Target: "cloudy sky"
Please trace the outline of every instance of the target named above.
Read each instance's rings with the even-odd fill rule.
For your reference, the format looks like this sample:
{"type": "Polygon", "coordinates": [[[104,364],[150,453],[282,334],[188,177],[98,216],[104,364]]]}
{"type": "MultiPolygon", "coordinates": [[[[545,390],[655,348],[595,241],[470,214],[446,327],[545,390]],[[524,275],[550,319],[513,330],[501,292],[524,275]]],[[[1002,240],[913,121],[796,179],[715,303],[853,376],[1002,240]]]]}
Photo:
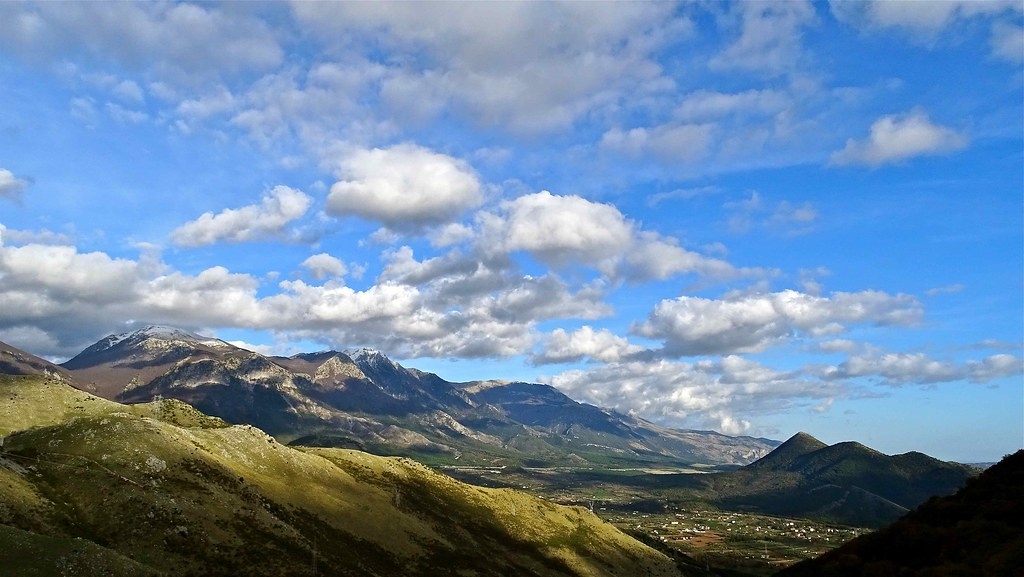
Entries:
{"type": "Polygon", "coordinates": [[[451,380],[499,378],[551,383],[576,399],[632,413],[663,424],[783,439],[802,429],[830,443],[854,438],[890,454],[917,449],[947,459],[994,460],[1024,445],[1023,350],[1024,17],[1021,2],[805,2],[671,3],[34,3],[0,2],[0,340],[51,359],[64,360],[99,338],[150,323],[172,324],[273,354],[367,346],[451,380]]]}

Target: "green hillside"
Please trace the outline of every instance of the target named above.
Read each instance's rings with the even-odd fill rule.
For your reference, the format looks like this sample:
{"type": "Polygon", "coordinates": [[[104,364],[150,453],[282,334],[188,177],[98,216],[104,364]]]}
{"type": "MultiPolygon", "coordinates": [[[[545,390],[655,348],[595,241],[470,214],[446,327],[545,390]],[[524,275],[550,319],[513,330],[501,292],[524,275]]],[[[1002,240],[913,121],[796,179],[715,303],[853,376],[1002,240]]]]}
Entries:
{"type": "Polygon", "coordinates": [[[888,527],[858,538],[818,558],[803,562],[779,573],[778,577],[852,577],[874,575],[905,577],[924,577],[963,576],[998,577],[1019,575],[1024,563],[1024,493],[1024,451],[1018,451],[985,471],[952,496],[933,498],[888,527]]]}
{"type": "Polygon", "coordinates": [[[799,433],[765,457],[737,471],[708,479],[716,502],[725,508],[815,519],[865,527],[880,527],[896,519],[931,496],[951,494],[978,472],[969,466],[941,461],[919,453],[888,456],[856,442],[844,442],[829,446],[804,433],[799,433]]]}
{"type": "Polygon", "coordinates": [[[584,509],[564,507],[508,490],[484,489],[463,484],[406,459],[385,458],[343,449],[294,450],[250,426],[227,426],[173,400],[128,407],[100,399],[45,378],[0,376],[0,435],[0,548],[8,557],[0,565],[17,574],[58,574],[71,557],[65,550],[94,557],[91,567],[110,567],[85,574],[145,574],[132,571],[133,563],[179,575],[406,575],[677,576],[673,561],[621,533],[584,509]]]}

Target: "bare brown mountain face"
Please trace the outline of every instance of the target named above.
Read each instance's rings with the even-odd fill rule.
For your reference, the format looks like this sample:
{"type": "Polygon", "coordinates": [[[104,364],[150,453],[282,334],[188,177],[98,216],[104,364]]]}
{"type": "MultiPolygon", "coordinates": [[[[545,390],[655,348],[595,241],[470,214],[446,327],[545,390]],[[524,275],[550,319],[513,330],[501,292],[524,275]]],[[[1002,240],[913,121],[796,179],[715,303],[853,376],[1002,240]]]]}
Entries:
{"type": "Polygon", "coordinates": [[[499,381],[448,382],[434,374],[408,369],[374,350],[328,351],[273,358],[170,327],[150,327],[136,332],[106,337],[62,365],[80,388],[111,400],[128,403],[148,402],[158,398],[175,398],[232,423],[252,424],[287,442],[307,445],[357,448],[377,453],[489,462],[574,463],[624,464],[693,463],[720,465],[744,465],[768,453],[778,443],[766,439],[727,436],[712,432],[675,430],[572,400],[554,388],[545,385],[499,381]]]}
{"type": "Polygon", "coordinates": [[[0,374],[19,375],[41,375],[50,376],[70,383],[74,380],[69,371],[50,362],[2,342],[0,342],[0,374]]]}

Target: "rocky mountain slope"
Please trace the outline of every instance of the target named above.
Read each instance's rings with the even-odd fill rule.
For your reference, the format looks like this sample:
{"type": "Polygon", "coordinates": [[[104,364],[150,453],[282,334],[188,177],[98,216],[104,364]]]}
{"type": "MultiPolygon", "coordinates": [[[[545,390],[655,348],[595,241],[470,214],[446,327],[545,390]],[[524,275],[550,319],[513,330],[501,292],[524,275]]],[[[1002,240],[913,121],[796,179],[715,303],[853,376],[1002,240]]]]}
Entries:
{"type": "Polygon", "coordinates": [[[361,449],[380,454],[408,455],[427,462],[498,463],[540,465],[554,463],[647,465],[667,462],[744,465],[769,452],[777,443],[764,439],[726,436],[711,432],[670,430],[645,421],[577,402],[546,385],[498,381],[448,382],[433,374],[405,368],[379,352],[365,349],[345,352],[329,351],[285,357],[268,357],[215,340],[167,327],[151,327],[139,331],[105,338],[62,365],[82,389],[119,402],[138,403],[160,398],[175,398],[229,422],[253,424],[283,441],[297,444],[361,449]]]}
{"type": "Polygon", "coordinates": [[[406,459],[379,457],[351,450],[288,448],[253,426],[233,426],[171,399],[126,406],[72,388],[51,376],[0,376],[0,575],[248,575],[255,576],[326,575],[349,576],[400,575],[678,576],[670,559],[630,538],[583,509],[563,507],[513,491],[467,486],[406,459]]]}
{"type": "Polygon", "coordinates": [[[954,495],[932,499],[889,526],[858,538],[818,558],[797,564],[779,573],[779,577],[829,577],[871,575],[898,575],[907,577],[949,575],[1005,576],[1019,575],[1024,561],[1024,452],[1018,451],[980,474],[954,495]]]}
{"type": "Polygon", "coordinates": [[[74,381],[69,371],[40,358],[0,341],[0,374],[17,375],[45,375],[60,379],[70,383],[74,381]]]}

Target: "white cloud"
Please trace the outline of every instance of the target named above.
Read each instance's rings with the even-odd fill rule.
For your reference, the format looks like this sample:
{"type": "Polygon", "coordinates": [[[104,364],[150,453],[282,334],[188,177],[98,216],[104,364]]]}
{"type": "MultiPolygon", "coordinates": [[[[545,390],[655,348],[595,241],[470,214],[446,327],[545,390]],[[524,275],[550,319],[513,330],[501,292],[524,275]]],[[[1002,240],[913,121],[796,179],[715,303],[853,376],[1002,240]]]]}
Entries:
{"type": "Polygon", "coordinates": [[[477,122],[517,132],[536,133],[565,128],[590,111],[618,104],[620,99],[659,90],[664,83],[660,68],[650,56],[655,48],[688,33],[693,26],[670,5],[657,3],[612,3],[597,10],[580,3],[493,3],[437,4],[425,11],[413,4],[373,3],[299,3],[292,4],[296,19],[337,51],[347,51],[355,43],[370,40],[392,54],[415,54],[416,66],[393,66],[382,83],[380,91],[395,114],[417,121],[444,110],[469,117],[477,122]]]}
{"type": "Polygon", "coordinates": [[[526,323],[532,325],[540,320],[573,318],[594,319],[609,315],[611,311],[609,306],[602,301],[605,294],[604,286],[599,282],[585,285],[575,292],[560,278],[550,273],[541,277],[523,276],[514,280],[508,280],[501,289],[476,304],[473,308],[479,312],[485,312],[487,317],[510,323],[526,323]]]}
{"type": "Polygon", "coordinates": [[[141,87],[134,81],[130,80],[123,80],[111,88],[114,95],[123,100],[136,103],[142,102],[144,98],[141,87]]]}
{"type": "Polygon", "coordinates": [[[943,294],[954,294],[962,292],[965,288],[964,285],[958,283],[940,287],[931,288],[925,291],[925,295],[931,297],[937,296],[943,294]]]}
{"type": "Polygon", "coordinates": [[[845,148],[832,154],[830,163],[840,165],[858,165],[879,166],[884,164],[897,163],[919,156],[945,154],[965,148],[968,143],[967,137],[949,128],[934,124],[929,119],[926,113],[920,110],[915,110],[907,114],[883,116],[872,124],[869,137],[863,141],[858,141],[851,138],[847,142],[845,148]]]}
{"type": "Polygon", "coordinates": [[[500,245],[507,251],[524,250],[551,264],[564,265],[571,261],[581,261],[592,265],[619,255],[624,247],[630,245],[634,226],[613,205],[595,203],[577,196],[557,196],[545,191],[523,196],[502,204],[506,218],[500,222],[500,245]]]}
{"type": "Polygon", "coordinates": [[[699,90],[685,96],[676,108],[674,116],[685,121],[701,121],[712,120],[731,115],[774,115],[792,105],[791,98],[782,91],[770,89],[753,89],[737,93],[727,93],[704,90],[699,90]]]}
{"type": "Polygon", "coordinates": [[[732,434],[741,434],[749,430],[751,419],[800,406],[815,405],[844,394],[843,385],[805,379],[794,373],[776,371],[753,361],[729,355],[721,360],[696,363],[661,361],[644,362],[638,361],[613,363],[585,371],[573,370],[551,377],[550,383],[575,399],[633,414],[671,426],[690,428],[698,427],[711,428],[732,434]]]}
{"type": "Polygon", "coordinates": [[[385,253],[386,263],[381,273],[381,280],[392,280],[412,285],[426,284],[440,279],[451,278],[459,278],[460,282],[465,281],[467,276],[473,275],[482,269],[487,269],[484,265],[455,251],[422,261],[416,261],[412,247],[404,246],[398,249],[385,253]]]}
{"type": "Polygon", "coordinates": [[[483,251],[508,253],[526,251],[548,265],[561,268],[573,265],[592,267],[612,278],[638,282],[656,279],[661,280],[684,274],[697,274],[717,280],[760,274],[754,270],[738,270],[728,263],[685,250],[673,238],[642,230],[613,205],[594,202],[575,195],[563,196],[544,191],[501,203],[501,214],[483,213],[477,217],[481,231],[477,242],[483,251]]]}
{"type": "Polygon", "coordinates": [[[34,306],[20,310],[8,301],[6,308],[11,315],[30,314],[34,311],[47,309],[62,300],[100,305],[115,303],[126,298],[133,290],[141,268],[139,263],[123,259],[113,259],[101,252],[79,253],[74,247],[31,244],[19,247],[0,246],[0,276],[6,295],[20,299],[36,291],[45,303],[40,309],[34,306]]]}
{"type": "Polygon", "coordinates": [[[52,244],[57,245],[70,243],[70,237],[66,234],[54,232],[47,229],[37,230],[39,231],[13,229],[7,228],[0,222],[0,247],[5,243],[18,245],[23,244],[52,244]]]}
{"type": "Polygon", "coordinates": [[[137,279],[135,291],[123,302],[137,313],[130,317],[190,326],[266,326],[267,322],[256,294],[260,283],[250,275],[233,273],[219,265],[202,271],[195,276],[175,272],[150,278],[137,279]],[[215,307],[209,303],[218,303],[215,307]]]}
{"type": "Polygon", "coordinates": [[[386,149],[361,150],[351,154],[343,161],[344,180],[337,181],[331,188],[327,201],[328,212],[334,215],[353,215],[370,220],[378,221],[395,230],[415,230],[430,224],[441,224],[451,221],[469,209],[479,206],[483,200],[480,183],[471,168],[462,161],[412,144],[402,144],[386,149]]]}
{"type": "MultiPolygon", "coordinates": [[[[221,74],[233,75],[249,71],[266,70],[283,62],[283,52],[273,33],[266,24],[244,11],[181,3],[125,3],[25,4],[3,3],[0,7],[0,45],[31,61],[55,57],[84,55],[129,70],[149,70],[179,85],[193,86],[221,74]]],[[[127,88],[121,92],[134,98],[134,90],[127,88]]]]}
{"type": "Polygon", "coordinates": [[[743,2],[732,6],[732,10],[740,13],[728,15],[733,18],[738,17],[741,35],[721,53],[710,59],[709,66],[713,69],[740,69],[766,76],[775,76],[794,69],[802,56],[801,37],[803,28],[815,22],[816,18],[814,6],[806,0],[793,1],[763,2],[743,2]]]}
{"type": "Polygon", "coordinates": [[[29,184],[26,180],[15,177],[13,173],[9,170],[0,168],[0,198],[4,197],[15,200],[19,199],[22,193],[29,184]]]}
{"type": "Polygon", "coordinates": [[[1003,12],[1024,11],[1020,3],[1014,0],[960,0],[895,2],[883,0],[832,0],[832,11],[838,19],[865,28],[902,28],[922,40],[930,41],[940,32],[958,21],[984,15],[995,15],[1003,12]]]}
{"type": "Polygon", "coordinates": [[[562,329],[556,329],[549,334],[542,344],[542,351],[531,359],[534,364],[562,363],[578,361],[586,357],[598,362],[618,362],[643,351],[642,347],[630,344],[627,339],[618,336],[606,329],[596,330],[589,326],[584,326],[570,333],[562,329]]]}
{"type": "Polygon", "coordinates": [[[673,356],[685,356],[757,352],[803,335],[818,337],[845,331],[848,323],[864,323],[882,326],[915,324],[922,317],[923,311],[919,301],[908,295],[892,295],[876,291],[865,291],[857,293],[834,293],[829,297],[814,296],[792,290],[773,293],[746,295],[720,300],[683,296],[673,300],[664,300],[657,304],[646,321],[632,328],[639,335],[664,341],[663,353],[673,356]]]}
{"type": "Polygon", "coordinates": [[[1009,62],[1019,64],[1024,61],[1024,26],[1017,25],[1006,23],[994,23],[990,43],[994,55],[1009,62]]]}
{"type": "Polygon", "coordinates": [[[990,45],[993,56],[1014,63],[1020,63],[1024,58],[1024,32],[1018,23],[1020,15],[1024,12],[1024,4],[1016,0],[954,0],[932,1],[832,0],[832,12],[840,20],[866,30],[897,30],[903,32],[913,42],[927,46],[935,46],[945,37],[958,41],[956,29],[972,21],[986,19],[992,22],[990,45]]]}
{"type": "MultiPolygon", "coordinates": [[[[273,331],[286,340],[313,340],[338,347],[368,344],[397,356],[486,357],[529,354],[538,340],[537,323],[556,318],[594,319],[609,314],[602,282],[573,288],[553,274],[536,277],[521,274],[508,260],[482,261],[455,252],[442,259],[416,262],[408,249],[395,250],[383,276],[365,290],[352,289],[335,278],[316,286],[299,280],[282,281],[274,287],[263,286],[258,278],[216,266],[192,275],[173,270],[158,260],[159,254],[145,253],[136,261],[112,258],[102,253],[80,253],[72,246],[25,245],[21,247],[0,245],[0,331],[35,325],[52,337],[57,346],[40,354],[70,355],[111,330],[111,319],[134,319],[192,327],[223,327],[273,331]]],[[[339,273],[341,262],[320,253],[302,264],[312,272],[339,273]]]]}
{"type": "Polygon", "coordinates": [[[602,136],[599,146],[605,150],[617,152],[633,158],[654,156],[664,162],[679,162],[692,163],[706,156],[709,152],[715,125],[709,123],[691,124],[668,123],[652,127],[637,127],[624,131],[617,128],[609,130],[602,136]]]}
{"type": "Polygon", "coordinates": [[[756,269],[747,269],[739,270],[723,260],[708,257],[684,249],[678,245],[675,239],[661,236],[652,232],[642,232],[636,236],[623,257],[616,273],[634,282],[641,282],[651,280],[663,280],[684,274],[696,273],[704,277],[718,281],[730,280],[743,276],[760,276],[764,272],[756,269]]]}
{"type": "Polygon", "coordinates": [[[936,360],[923,353],[888,352],[874,346],[836,341],[843,344],[822,349],[849,353],[849,358],[835,367],[818,367],[815,371],[825,380],[843,380],[867,377],[885,385],[894,387],[912,384],[926,385],[964,380],[976,383],[985,383],[991,380],[1019,375],[1024,371],[1024,360],[1016,356],[1004,353],[992,355],[980,360],[971,360],[961,364],[955,362],[936,360]]]}
{"type": "Polygon", "coordinates": [[[187,223],[172,232],[171,241],[180,246],[195,247],[212,244],[220,241],[241,242],[265,239],[281,235],[288,224],[303,216],[311,205],[312,199],[301,191],[279,185],[264,195],[259,205],[250,205],[236,209],[226,209],[215,215],[211,212],[206,212],[197,219],[187,223]]]}
{"type": "Polygon", "coordinates": [[[989,356],[979,361],[968,361],[966,369],[967,375],[972,382],[985,383],[995,379],[1019,375],[1024,373],[1024,359],[1013,355],[1003,353],[989,356]]]}
{"type": "Polygon", "coordinates": [[[772,204],[766,202],[759,192],[753,191],[748,199],[725,203],[724,207],[730,214],[727,221],[727,226],[732,233],[743,234],[758,229],[764,230],[770,233],[788,236],[795,236],[809,233],[818,217],[817,209],[809,202],[794,205],[785,200],[772,204]]]}
{"type": "Polygon", "coordinates": [[[308,257],[302,264],[310,273],[315,279],[320,280],[328,278],[335,278],[344,276],[347,272],[347,268],[342,261],[326,253],[321,253],[308,257]]]}
{"type": "Polygon", "coordinates": [[[962,377],[962,372],[952,363],[937,361],[922,353],[884,353],[876,355],[869,353],[867,354],[851,356],[848,360],[839,365],[836,375],[845,378],[850,378],[866,376],[879,377],[888,385],[900,385],[910,383],[924,384],[953,381],[962,377]]]}

